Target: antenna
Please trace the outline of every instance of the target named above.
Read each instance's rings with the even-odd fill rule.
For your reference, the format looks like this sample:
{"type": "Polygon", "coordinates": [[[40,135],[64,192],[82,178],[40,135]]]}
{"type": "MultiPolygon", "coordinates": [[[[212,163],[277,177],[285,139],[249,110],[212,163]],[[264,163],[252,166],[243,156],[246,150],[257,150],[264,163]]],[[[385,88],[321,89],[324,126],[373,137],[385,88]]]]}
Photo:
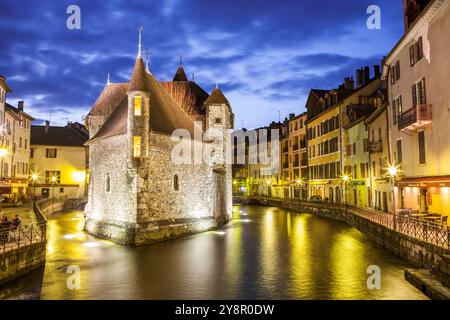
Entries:
{"type": "Polygon", "coordinates": [[[281,114],[279,109],[278,112],[278,122],[281,122],[281,114]]]}

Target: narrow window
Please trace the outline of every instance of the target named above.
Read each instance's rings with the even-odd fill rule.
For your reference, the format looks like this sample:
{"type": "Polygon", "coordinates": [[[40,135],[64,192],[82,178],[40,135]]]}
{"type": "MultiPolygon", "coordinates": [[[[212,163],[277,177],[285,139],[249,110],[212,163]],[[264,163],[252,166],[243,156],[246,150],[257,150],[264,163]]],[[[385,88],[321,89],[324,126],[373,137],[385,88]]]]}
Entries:
{"type": "Polygon", "coordinates": [[[173,187],[174,191],[179,191],[179,178],[177,174],[176,173],[173,177],[173,187]]]}
{"type": "Polygon", "coordinates": [[[397,140],[397,163],[400,164],[402,163],[402,142],[401,140],[397,140]]]}
{"type": "Polygon", "coordinates": [[[136,157],[140,157],[141,155],[141,137],[139,136],[134,136],[133,139],[133,156],[136,157]]]}
{"type": "Polygon", "coordinates": [[[423,56],[423,41],[421,36],[418,40],[417,45],[416,43],[417,49],[417,61],[421,60],[423,56]]]}
{"type": "MultiPolygon", "coordinates": [[[[57,156],[57,149],[55,148],[47,148],[46,151],[46,158],[56,158],[57,156]]],[[[15,146],[14,144],[14,148],[15,150],[15,146]]]]}
{"type": "Polygon", "coordinates": [[[110,175],[108,172],[106,175],[105,187],[105,191],[108,193],[112,192],[111,191],[111,182],[110,175]]]}
{"type": "Polygon", "coordinates": [[[415,47],[417,46],[413,45],[409,48],[410,60],[410,66],[414,66],[415,62],[416,62],[415,59],[415,47]]]}
{"type": "Polygon", "coordinates": [[[215,124],[221,124],[222,120],[221,122],[221,118],[215,118],[215,124]]]}
{"type": "Polygon", "coordinates": [[[425,133],[426,132],[422,131],[418,133],[419,152],[419,163],[421,164],[425,164],[426,162],[425,142],[425,133]]]}
{"type": "Polygon", "coordinates": [[[141,96],[137,96],[139,95],[135,96],[134,97],[134,115],[137,116],[141,116],[142,110],[142,100],[141,96]]]}

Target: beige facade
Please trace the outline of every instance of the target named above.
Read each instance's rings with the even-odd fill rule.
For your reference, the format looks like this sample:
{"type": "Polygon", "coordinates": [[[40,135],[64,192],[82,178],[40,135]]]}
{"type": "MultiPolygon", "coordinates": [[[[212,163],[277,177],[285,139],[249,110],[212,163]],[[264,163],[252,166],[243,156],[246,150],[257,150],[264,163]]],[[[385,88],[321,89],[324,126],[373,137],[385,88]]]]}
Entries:
{"type": "Polygon", "coordinates": [[[369,149],[370,184],[369,197],[370,206],[375,209],[387,212],[392,212],[392,181],[390,175],[389,177],[388,169],[391,164],[389,153],[388,119],[388,115],[386,106],[382,106],[375,111],[365,122],[368,129],[369,149]]]}
{"type": "Polygon", "coordinates": [[[30,193],[38,198],[45,197],[58,197],[65,196],[69,198],[81,198],[87,195],[88,168],[87,157],[87,147],[83,145],[87,140],[88,136],[87,130],[82,125],[75,123],[70,123],[65,127],[51,126],[47,123],[43,126],[32,125],[31,130],[31,143],[30,166],[31,176],[37,177],[37,179],[30,179],[29,183],[30,193]]]}
{"type": "Polygon", "coordinates": [[[306,126],[307,114],[303,113],[299,115],[289,118],[289,132],[288,136],[289,160],[289,172],[290,194],[290,198],[303,199],[307,199],[307,192],[308,168],[307,169],[308,160],[306,134],[306,126]]]}
{"type": "Polygon", "coordinates": [[[0,174],[3,182],[11,186],[11,193],[4,195],[8,198],[7,202],[23,202],[28,200],[27,190],[29,169],[30,141],[30,125],[33,118],[24,112],[24,102],[19,100],[17,108],[7,103],[5,105],[5,110],[3,116],[4,121],[3,125],[2,146],[3,152],[1,157],[0,174]]]}
{"type": "Polygon", "coordinates": [[[391,149],[393,158],[399,166],[399,176],[395,190],[397,208],[412,208],[424,213],[437,213],[449,216],[450,196],[450,146],[449,141],[450,131],[450,92],[448,88],[448,75],[450,71],[450,44],[447,40],[450,35],[450,3],[446,0],[429,1],[428,6],[421,11],[418,17],[407,17],[406,32],[386,59],[386,71],[384,75],[388,81],[390,98],[389,119],[392,132],[391,149]]]}

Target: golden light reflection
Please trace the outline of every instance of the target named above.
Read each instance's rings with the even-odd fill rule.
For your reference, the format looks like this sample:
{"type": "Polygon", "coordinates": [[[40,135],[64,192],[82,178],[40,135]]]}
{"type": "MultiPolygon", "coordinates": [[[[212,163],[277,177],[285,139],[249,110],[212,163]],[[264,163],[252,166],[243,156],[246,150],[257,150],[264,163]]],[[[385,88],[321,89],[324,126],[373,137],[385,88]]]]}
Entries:
{"type": "Polygon", "coordinates": [[[362,294],[361,286],[365,286],[367,266],[365,264],[363,245],[359,240],[359,231],[352,229],[338,234],[334,240],[331,252],[331,262],[330,271],[332,274],[331,293],[333,299],[365,299],[362,294]],[[359,293],[359,297],[354,296],[359,293]]]}
{"type": "Polygon", "coordinates": [[[313,259],[311,249],[311,242],[308,236],[306,227],[311,216],[309,215],[294,215],[292,232],[291,249],[292,260],[291,265],[291,278],[295,288],[300,291],[306,296],[310,295],[311,286],[309,284],[311,277],[313,259]]]}

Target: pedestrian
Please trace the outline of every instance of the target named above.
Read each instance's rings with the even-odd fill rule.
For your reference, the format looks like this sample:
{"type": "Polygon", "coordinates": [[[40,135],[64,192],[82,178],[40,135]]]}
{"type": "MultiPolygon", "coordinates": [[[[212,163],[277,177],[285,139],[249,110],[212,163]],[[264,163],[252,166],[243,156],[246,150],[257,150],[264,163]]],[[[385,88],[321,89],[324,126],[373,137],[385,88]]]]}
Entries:
{"type": "Polygon", "coordinates": [[[21,220],[18,214],[17,213],[12,221],[12,225],[14,229],[18,229],[19,228],[21,224],[21,220]]]}

